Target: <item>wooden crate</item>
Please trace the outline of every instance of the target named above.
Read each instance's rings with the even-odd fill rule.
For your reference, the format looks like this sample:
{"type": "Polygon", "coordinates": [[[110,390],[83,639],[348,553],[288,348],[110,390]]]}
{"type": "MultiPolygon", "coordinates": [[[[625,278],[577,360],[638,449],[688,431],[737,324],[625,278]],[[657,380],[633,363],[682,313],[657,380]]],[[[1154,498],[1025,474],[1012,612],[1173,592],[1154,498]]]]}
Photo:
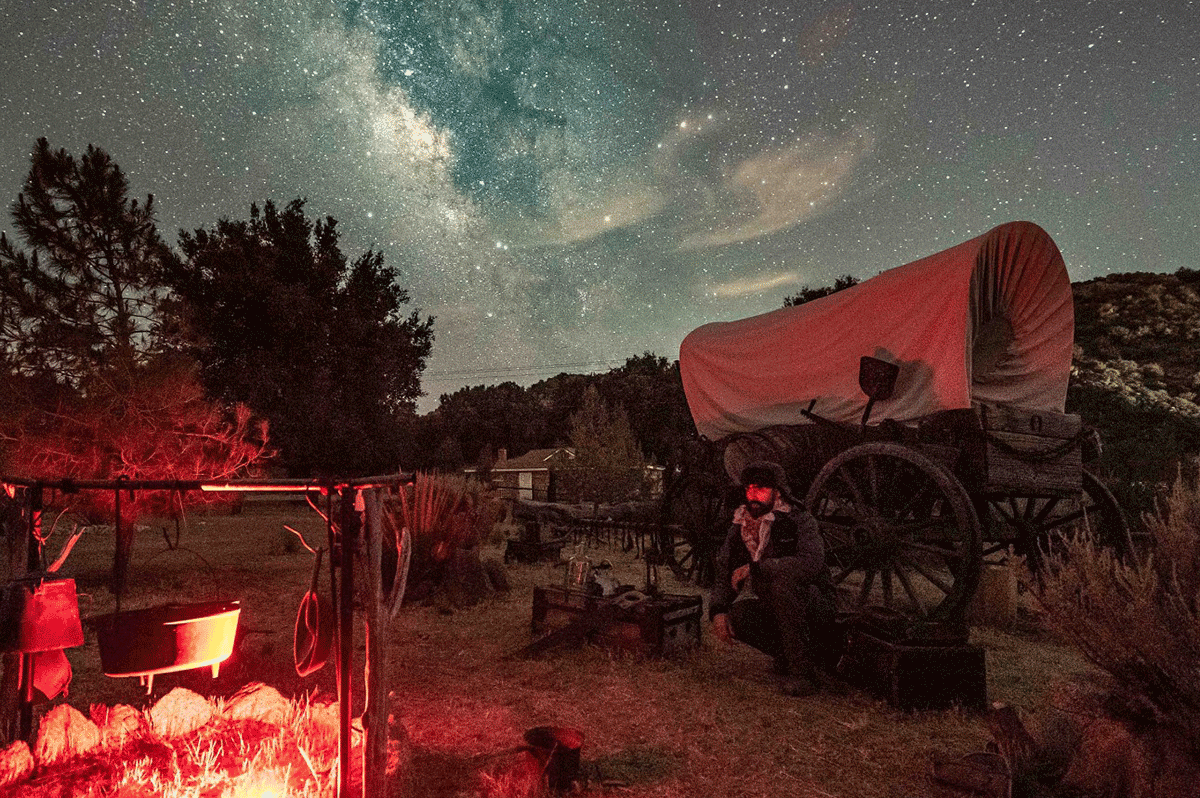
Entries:
{"type": "Polygon", "coordinates": [[[985,653],[981,647],[971,644],[949,645],[917,645],[887,641],[856,628],[847,630],[845,650],[839,665],[839,671],[848,682],[885,700],[894,706],[904,710],[945,709],[955,706],[981,711],[987,708],[986,668],[985,653]]]}
{"type": "Polygon", "coordinates": [[[1051,496],[1078,496],[1082,489],[1081,419],[1078,415],[1044,411],[1033,411],[1006,406],[978,404],[968,409],[943,411],[921,420],[919,427],[922,448],[934,459],[947,465],[948,453],[953,453],[953,469],[968,491],[975,493],[1051,496]]]}
{"type": "MultiPolygon", "coordinates": [[[[662,595],[639,602],[628,608],[615,610],[615,620],[588,636],[591,642],[606,648],[653,657],[672,657],[699,646],[701,635],[702,598],[698,596],[676,595],[662,595]]],[[[534,587],[531,629],[534,634],[541,635],[563,628],[586,613],[595,613],[602,607],[614,608],[613,598],[598,596],[557,586],[534,587]]]]}

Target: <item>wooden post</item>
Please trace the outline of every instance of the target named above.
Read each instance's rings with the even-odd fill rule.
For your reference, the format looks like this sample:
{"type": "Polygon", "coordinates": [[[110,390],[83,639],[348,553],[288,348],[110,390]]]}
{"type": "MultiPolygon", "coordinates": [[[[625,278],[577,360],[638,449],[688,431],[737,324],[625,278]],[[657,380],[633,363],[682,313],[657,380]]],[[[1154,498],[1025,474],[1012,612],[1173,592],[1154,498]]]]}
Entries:
{"type": "MultiPolygon", "coordinates": [[[[44,508],[43,485],[35,484],[29,490],[29,523],[28,528],[26,574],[41,569],[41,556],[40,543],[42,532],[42,519],[44,508]]],[[[30,653],[22,653],[20,666],[22,683],[19,699],[19,737],[32,743],[33,727],[33,701],[34,655],[30,653]]]]}
{"type": "Polygon", "coordinates": [[[354,509],[355,490],[349,487],[340,489],[339,560],[341,572],[340,595],[338,605],[338,637],[339,645],[337,657],[338,675],[339,727],[339,778],[337,788],[337,798],[350,798],[351,746],[351,713],[352,709],[351,670],[353,655],[353,606],[354,598],[353,565],[358,527],[358,521],[354,509]]]}
{"type": "Polygon", "coordinates": [[[363,753],[363,798],[383,798],[387,795],[386,782],[389,706],[387,676],[386,628],[388,615],[384,605],[382,563],[382,533],[381,502],[378,487],[364,490],[366,562],[367,566],[366,611],[365,633],[366,637],[366,659],[365,670],[366,698],[363,722],[365,734],[363,753]]]}
{"type": "Polygon", "coordinates": [[[1017,579],[1012,567],[1006,563],[984,563],[980,575],[978,587],[967,608],[966,615],[968,622],[974,625],[986,626],[1004,630],[1012,629],[1016,624],[1018,616],[1018,602],[1017,579]]]}
{"type": "MultiPolygon", "coordinates": [[[[0,496],[0,513],[4,514],[0,521],[0,530],[5,536],[4,580],[17,580],[27,572],[30,531],[30,525],[26,513],[30,500],[29,488],[20,494],[20,503],[15,496],[10,502],[0,496]]],[[[3,674],[0,678],[0,746],[5,746],[24,737],[21,726],[22,706],[20,684],[25,659],[19,651],[2,652],[3,674]]]]}

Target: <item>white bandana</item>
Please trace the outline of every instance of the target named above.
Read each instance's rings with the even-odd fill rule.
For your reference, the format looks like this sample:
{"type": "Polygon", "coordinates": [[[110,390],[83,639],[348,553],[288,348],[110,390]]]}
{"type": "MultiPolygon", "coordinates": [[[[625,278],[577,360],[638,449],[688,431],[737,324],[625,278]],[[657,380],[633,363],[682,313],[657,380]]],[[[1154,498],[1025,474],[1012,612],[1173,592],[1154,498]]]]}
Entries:
{"type": "Polygon", "coordinates": [[[741,526],[741,536],[753,562],[758,562],[770,538],[770,530],[777,511],[786,513],[790,511],[792,507],[778,497],[771,511],[758,518],[752,516],[745,505],[739,506],[735,511],[733,518],[733,523],[741,526]]]}

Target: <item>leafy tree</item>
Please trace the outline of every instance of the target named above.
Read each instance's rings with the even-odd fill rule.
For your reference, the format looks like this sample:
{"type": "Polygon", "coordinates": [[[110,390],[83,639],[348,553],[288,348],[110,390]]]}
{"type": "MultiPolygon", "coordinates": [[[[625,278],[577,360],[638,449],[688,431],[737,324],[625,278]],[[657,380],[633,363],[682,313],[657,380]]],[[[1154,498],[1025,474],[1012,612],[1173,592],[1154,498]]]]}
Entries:
{"type": "Polygon", "coordinates": [[[642,356],[628,358],[623,365],[602,376],[597,384],[602,396],[612,407],[622,406],[628,417],[630,425],[642,451],[659,464],[664,464],[671,460],[680,446],[695,435],[694,425],[683,389],[678,361],[672,362],[646,351],[642,356]]]}
{"type": "Polygon", "coordinates": [[[337,473],[345,475],[396,469],[404,442],[400,436],[420,394],[419,376],[433,345],[433,318],[403,313],[410,295],[397,285],[398,271],[385,265],[381,254],[369,250],[350,264],[341,252],[334,218],[311,222],[304,213],[304,200],[294,200],[281,211],[269,200],[262,210],[252,204],[248,221],[221,220],[212,228],[180,233],[183,256],[168,277],[180,300],[172,315],[177,342],[204,363],[203,381],[210,392],[227,400],[241,401],[272,420],[272,434],[285,465],[292,474],[337,473]]]}
{"type": "Polygon", "coordinates": [[[609,407],[623,409],[640,450],[661,463],[668,462],[681,443],[694,435],[694,428],[683,393],[678,364],[648,352],[627,360],[624,365],[601,375],[560,374],[525,389],[511,382],[490,386],[472,386],[441,396],[438,408],[416,422],[415,467],[454,470],[468,463],[479,464],[481,458],[503,447],[516,456],[530,450],[568,444],[571,417],[581,409],[587,389],[593,387],[609,407]]]}
{"type": "Polygon", "coordinates": [[[585,391],[580,409],[570,418],[570,437],[576,456],[571,466],[563,471],[565,491],[596,503],[625,500],[636,494],[644,482],[646,464],[623,409],[610,409],[593,385],[585,391]]]}
{"type": "Polygon", "coordinates": [[[422,445],[417,449],[432,453],[428,462],[420,462],[419,466],[454,470],[468,463],[477,464],[502,447],[515,455],[546,445],[546,422],[536,399],[512,381],[493,386],[474,386],[461,389],[451,394],[441,396],[438,408],[423,419],[422,445]]]}
{"type": "Polygon", "coordinates": [[[836,278],[832,286],[812,288],[805,286],[796,294],[785,297],[784,302],[785,307],[799,306],[808,302],[825,297],[858,284],[859,280],[851,275],[847,274],[836,278]]]}
{"type": "Polygon", "coordinates": [[[152,195],[142,204],[128,197],[128,180],[106,152],[91,145],[79,161],[63,149],[53,151],[44,137],[34,147],[30,172],[11,210],[14,227],[31,251],[23,251],[0,233],[0,345],[8,368],[28,375],[49,376],[79,387],[99,371],[129,370],[144,360],[154,343],[155,311],[162,294],[161,272],[174,257],[156,230],[152,195]]]}
{"type": "Polygon", "coordinates": [[[543,445],[560,445],[568,442],[567,432],[570,427],[570,419],[581,407],[586,390],[598,383],[597,376],[563,373],[534,384],[527,391],[534,398],[544,418],[548,438],[543,445]]]}

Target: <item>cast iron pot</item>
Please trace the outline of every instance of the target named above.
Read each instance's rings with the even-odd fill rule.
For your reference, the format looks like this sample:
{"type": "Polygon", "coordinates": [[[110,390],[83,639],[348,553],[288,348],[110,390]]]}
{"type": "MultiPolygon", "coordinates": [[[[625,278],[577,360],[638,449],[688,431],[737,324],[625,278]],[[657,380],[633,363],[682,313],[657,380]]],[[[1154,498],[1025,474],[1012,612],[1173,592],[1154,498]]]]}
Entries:
{"type": "Polygon", "coordinates": [[[211,666],[214,678],[218,675],[220,664],[232,654],[240,610],[240,601],[212,601],[192,604],[170,604],[138,610],[131,610],[100,616],[94,620],[98,635],[102,672],[113,677],[138,676],[147,686],[147,693],[151,692],[153,675],[211,666]]]}

